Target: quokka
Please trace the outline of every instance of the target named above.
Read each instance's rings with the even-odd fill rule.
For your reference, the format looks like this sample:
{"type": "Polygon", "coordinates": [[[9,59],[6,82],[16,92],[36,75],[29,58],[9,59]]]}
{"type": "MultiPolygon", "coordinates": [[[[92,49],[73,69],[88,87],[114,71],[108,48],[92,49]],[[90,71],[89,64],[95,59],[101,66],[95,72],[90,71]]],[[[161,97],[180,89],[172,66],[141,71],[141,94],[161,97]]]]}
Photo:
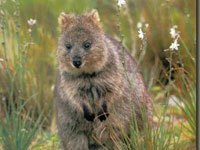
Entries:
{"type": "Polygon", "coordinates": [[[96,10],[80,15],[61,13],[58,19],[61,32],[58,42],[57,54],[58,68],[57,78],[55,90],[55,96],[58,132],[62,143],[63,149],[68,150],[80,150],[103,149],[108,149],[110,150],[117,149],[114,143],[114,139],[119,139],[123,136],[122,132],[128,134],[130,126],[134,116],[139,128],[142,129],[143,125],[142,113],[141,109],[144,108],[147,119],[150,122],[152,115],[152,110],[151,99],[147,91],[140,73],[136,62],[130,54],[122,45],[122,44],[113,38],[105,34],[101,25],[99,16],[96,10]]]}

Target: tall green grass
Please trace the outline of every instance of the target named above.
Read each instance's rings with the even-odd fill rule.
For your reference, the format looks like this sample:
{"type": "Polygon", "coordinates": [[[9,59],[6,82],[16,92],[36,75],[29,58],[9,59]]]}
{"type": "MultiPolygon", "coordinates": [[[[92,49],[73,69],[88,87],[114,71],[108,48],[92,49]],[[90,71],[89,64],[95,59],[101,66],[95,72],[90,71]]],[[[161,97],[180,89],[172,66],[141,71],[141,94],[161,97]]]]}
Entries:
{"type": "MultiPolygon", "coordinates": [[[[125,19],[130,28],[134,25],[133,20],[130,5],[133,1],[128,1],[128,5],[118,9],[119,13],[117,16],[120,17],[118,26],[121,26],[118,31],[122,40],[124,39],[128,42],[137,44],[129,44],[133,54],[137,58],[140,65],[146,65],[147,59],[146,61],[147,56],[150,58],[148,50],[152,50],[149,46],[149,39],[154,40],[158,39],[158,41],[153,43],[156,45],[169,43],[163,47],[159,50],[155,51],[157,56],[168,61],[168,68],[163,68],[165,79],[168,84],[162,82],[159,78],[159,76],[156,77],[158,82],[151,80],[157,75],[161,75],[155,70],[150,70],[155,67],[144,68],[149,70],[151,72],[148,78],[150,90],[157,89],[161,89],[159,94],[165,107],[160,106],[159,103],[155,103],[155,99],[153,99],[155,104],[154,116],[157,126],[152,128],[146,127],[142,133],[136,128],[135,130],[134,123],[132,126],[129,137],[125,137],[125,141],[120,149],[169,149],[195,149],[196,139],[196,99],[195,94],[196,90],[195,83],[196,82],[195,77],[195,38],[196,37],[194,28],[195,24],[191,24],[187,22],[190,19],[192,11],[188,8],[193,4],[184,2],[185,12],[185,17],[186,23],[180,27],[186,26],[184,30],[177,25],[182,21],[178,20],[181,15],[176,18],[174,15],[178,12],[177,8],[178,4],[174,7],[172,2],[167,2],[153,1],[145,5],[146,0],[144,3],[135,2],[135,9],[141,8],[141,12],[143,13],[139,22],[141,27],[135,27],[138,31],[138,33],[130,29],[128,33],[123,28],[123,19],[125,19]],[[176,38],[180,46],[177,51],[170,49],[170,45],[175,41],[169,40],[170,36],[169,29],[176,24],[181,31],[176,32],[180,35],[176,38]],[[159,14],[160,9],[154,9],[154,13],[158,12],[156,17],[160,20],[155,20],[150,9],[156,5],[162,6],[162,14],[159,14]],[[160,28],[166,28],[161,33],[160,31],[161,37],[154,39],[152,39],[153,31],[158,32],[160,28]],[[144,38],[137,42],[136,40],[139,36],[139,30],[144,32],[144,38]],[[170,106],[168,103],[173,96],[179,101],[174,100],[175,106],[170,106]],[[161,24],[165,26],[161,26],[155,30],[152,29],[159,26],[155,24],[161,24]],[[184,34],[191,35],[188,37],[183,37],[184,34]],[[168,36],[163,37],[162,34],[168,34],[168,36]],[[184,55],[184,54],[187,54],[187,60],[184,55]],[[154,20],[150,20],[146,21],[146,18],[154,20]],[[138,35],[136,39],[134,35],[134,34],[138,35]],[[130,37],[126,40],[125,36],[130,37]],[[190,69],[191,73],[187,73],[190,69]],[[160,41],[163,38],[164,42],[160,41]],[[161,113],[159,115],[159,109],[161,113]],[[190,46],[185,46],[190,44],[190,46]]],[[[155,58],[154,65],[156,67],[160,66],[155,58]]]]}
{"type": "Polygon", "coordinates": [[[1,16],[0,20],[1,30],[1,59],[0,70],[1,74],[0,78],[1,84],[0,90],[1,96],[1,108],[0,115],[1,113],[0,124],[0,143],[2,148],[6,150],[26,150],[29,148],[33,141],[39,128],[41,127],[43,115],[42,111],[38,113],[35,107],[31,106],[31,102],[35,97],[36,93],[31,92],[32,85],[27,84],[29,80],[28,73],[29,73],[26,65],[27,59],[27,53],[28,49],[32,43],[30,35],[24,36],[21,30],[19,19],[20,15],[19,10],[19,3],[20,2],[16,1],[12,4],[15,8],[15,13],[11,16],[4,6],[6,2],[1,2],[1,16]]]}

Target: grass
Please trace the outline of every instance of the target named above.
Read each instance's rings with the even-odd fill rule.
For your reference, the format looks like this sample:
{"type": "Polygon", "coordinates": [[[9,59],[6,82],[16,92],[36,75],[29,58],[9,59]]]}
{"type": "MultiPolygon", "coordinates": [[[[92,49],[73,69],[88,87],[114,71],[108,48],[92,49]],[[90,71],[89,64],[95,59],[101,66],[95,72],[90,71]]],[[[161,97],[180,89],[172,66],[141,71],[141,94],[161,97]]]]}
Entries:
{"type": "Polygon", "coordinates": [[[31,115],[32,111],[30,109],[24,116],[23,111],[22,112],[24,106],[22,105],[20,106],[23,108],[17,108],[21,110],[13,110],[13,106],[12,109],[12,113],[10,114],[6,114],[6,117],[2,119],[1,118],[0,127],[0,131],[2,148],[6,150],[27,150],[30,146],[31,145],[36,134],[41,124],[41,117],[40,115],[36,122],[32,120],[33,116],[31,115]]]}
{"type": "Polygon", "coordinates": [[[166,1],[152,0],[148,1],[132,0],[127,1],[128,5],[122,8],[118,8],[116,0],[108,1],[79,0],[80,5],[75,5],[76,1],[70,0],[66,1],[62,0],[58,2],[51,0],[40,1],[38,0],[14,0],[0,1],[0,41],[1,43],[0,50],[0,144],[2,149],[16,150],[31,149],[37,150],[44,149],[59,149],[59,139],[56,133],[55,120],[53,108],[52,91],[54,86],[56,70],[55,52],[57,41],[59,35],[57,21],[57,17],[61,11],[81,13],[86,10],[96,8],[100,15],[101,21],[106,32],[120,39],[138,61],[144,78],[153,100],[154,110],[154,120],[158,125],[154,128],[145,128],[144,132],[138,132],[136,128],[131,128],[130,137],[125,136],[123,141],[118,141],[120,149],[179,149],[195,149],[196,135],[196,77],[195,62],[196,58],[195,54],[196,44],[196,9],[196,5],[195,1],[178,0],[170,1],[166,1]],[[179,46],[178,51],[171,51],[169,48],[174,39],[170,37],[169,31],[174,25],[178,26],[177,30],[181,36],[178,39],[179,46]],[[142,24],[141,30],[144,32],[144,39],[138,38],[138,21],[142,24]],[[37,23],[31,26],[26,23],[31,18],[36,19],[37,23]],[[169,101],[174,101],[172,106],[169,101]],[[174,96],[176,100],[171,99],[174,96]],[[149,27],[145,27],[147,23],[149,27]]]}

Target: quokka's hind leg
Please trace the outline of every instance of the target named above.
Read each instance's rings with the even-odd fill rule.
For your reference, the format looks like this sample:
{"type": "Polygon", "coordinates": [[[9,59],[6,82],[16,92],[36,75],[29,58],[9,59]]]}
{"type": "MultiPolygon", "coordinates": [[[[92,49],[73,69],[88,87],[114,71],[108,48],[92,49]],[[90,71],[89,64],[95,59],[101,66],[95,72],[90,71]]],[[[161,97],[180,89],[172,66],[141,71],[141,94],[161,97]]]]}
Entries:
{"type": "MultiPolygon", "coordinates": [[[[76,129],[77,124],[70,119],[70,116],[67,116],[67,114],[65,119],[61,118],[60,119],[58,123],[57,122],[58,127],[58,131],[61,141],[61,145],[62,143],[63,150],[89,150],[88,147],[88,137],[82,132],[76,129]],[[67,118],[69,119],[66,119],[67,118]]],[[[65,117],[64,114],[63,116],[65,117]]]]}
{"type": "Polygon", "coordinates": [[[87,136],[83,133],[78,133],[76,134],[64,136],[63,134],[63,138],[61,135],[61,140],[63,148],[63,150],[89,150],[88,145],[88,140],[87,136]]]}
{"type": "Polygon", "coordinates": [[[84,128],[84,124],[81,124],[84,121],[79,118],[82,117],[83,117],[82,111],[79,112],[77,109],[76,112],[68,110],[69,109],[65,109],[68,108],[67,104],[63,103],[62,103],[59,101],[57,101],[56,109],[57,111],[57,123],[58,133],[60,137],[63,150],[89,150],[88,147],[88,138],[83,131],[82,128],[84,128]],[[79,122],[80,120],[80,123],[79,122]]]}

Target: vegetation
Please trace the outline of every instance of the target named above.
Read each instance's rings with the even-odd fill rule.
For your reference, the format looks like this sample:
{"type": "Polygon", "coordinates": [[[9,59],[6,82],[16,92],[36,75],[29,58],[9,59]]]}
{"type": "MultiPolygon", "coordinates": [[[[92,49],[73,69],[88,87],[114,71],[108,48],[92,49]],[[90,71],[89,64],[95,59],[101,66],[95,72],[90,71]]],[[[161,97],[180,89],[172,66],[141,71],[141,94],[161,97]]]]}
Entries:
{"type": "Polygon", "coordinates": [[[153,99],[155,128],[149,128],[147,124],[145,129],[141,134],[136,128],[132,129],[129,137],[125,136],[123,141],[116,140],[119,149],[153,149],[157,150],[178,149],[195,149],[196,135],[196,52],[196,2],[193,0],[189,1],[185,0],[126,0],[126,4],[119,6],[115,0],[79,0],[79,2],[72,0],[42,0],[0,0],[0,7],[0,73],[0,149],[11,150],[23,150],[27,149],[42,150],[59,149],[59,140],[56,133],[54,108],[53,107],[53,90],[55,81],[56,67],[55,53],[59,31],[57,23],[57,17],[61,11],[79,13],[90,10],[94,8],[98,10],[103,26],[106,32],[121,40],[125,47],[129,48],[130,52],[138,61],[146,83],[153,99]]]}

